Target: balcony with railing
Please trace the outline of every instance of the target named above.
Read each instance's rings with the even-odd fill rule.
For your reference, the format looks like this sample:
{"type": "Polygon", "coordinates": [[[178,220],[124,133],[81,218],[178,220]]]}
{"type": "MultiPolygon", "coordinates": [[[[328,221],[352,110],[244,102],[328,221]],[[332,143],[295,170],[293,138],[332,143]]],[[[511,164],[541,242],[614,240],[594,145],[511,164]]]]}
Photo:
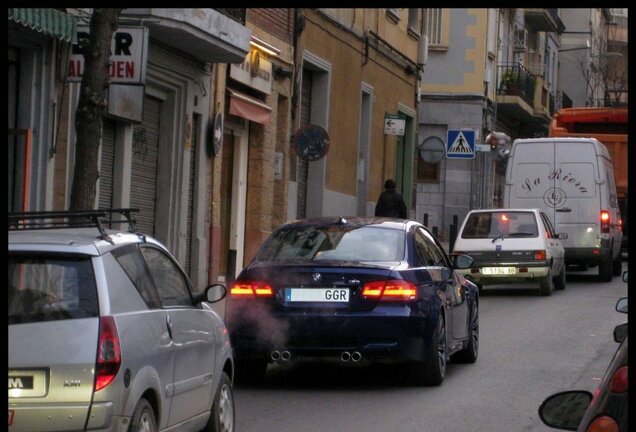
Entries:
{"type": "Polygon", "coordinates": [[[565,30],[565,26],[559,16],[557,8],[524,8],[525,24],[535,31],[540,32],[553,32],[561,34],[565,30]]]}
{"type": "Polygon", "coordinates": [[[527,69],[522,64],[516,64],[498,65],[498,74],[500,78],[498,86],[498,94],[519,97],[532,107],[536,82],[535,76],[527,69]]]}
{"type": "Polygon", "coordinates": [[[546,133],[554,103],[550,104],[550,93],[544,85],[542,77],[535,75],[522,65],[516,64],[506,64],[498,66],[499,83],[497,89],[497,95],[498,117],[504,118],[511,124],[524,125],[524,133],[528,136],[538,136],[537,134],[546,133]]]}

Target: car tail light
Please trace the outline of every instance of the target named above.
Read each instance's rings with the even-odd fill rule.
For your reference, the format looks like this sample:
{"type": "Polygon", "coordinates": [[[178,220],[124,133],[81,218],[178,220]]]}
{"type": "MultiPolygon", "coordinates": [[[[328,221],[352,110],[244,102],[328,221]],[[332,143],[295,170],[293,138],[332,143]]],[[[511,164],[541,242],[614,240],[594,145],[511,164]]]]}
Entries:
{"type": "Polygon", "coordinates": [[[608,388],[609,392],[614,393],[626,393],[628,390],[628,366],[623,366],[616,371],[613,375],[608,388]]]}
{"type": "Polygon", "coordinates": [[[96,367],[95,391],[98,391],[108,386],[114,379],[121,365],[121,350],[117,328],[113,316],[105,316],[100,318],[99,340],[96,367]]]}
{"type": "Polygon", "coordinates": [[[601,232],[604,233],[609,233],[610,231],[610,215],[608,211],[606,210],[601,210],[600,216],[601,226],[601,232]]]}
{"type": "Polygon", "coordinates": [[[381,301],[406,301],[415,299],[417,292],[416,286],[410,282],[402,280],[388,280],[384,281],[375,281],[366,283],[363,288],[362,295],[366,298],[375,298],[381,301]]]}
{"type": "Polygon", "coordinates": [[[545,250],[538,250],[534,251],[534,259],[537,260],[545,260],[547,256],[547,255],[545,250]]]}
{"type": "Polygon", "coordinates": [[[250,296],[263,297],[269,297],[273,296],[274,292],[273,288],[270,285],[263,281],[241,281],[233,284],[230,290],[230,295],[237,297],[246,297],[250,296]]]}
{"type": "Polygon", "coordinates": [[[618,221],[618,228],[621,232],[623,229],[623,222],[622,218],[619,218],[618,221]]]}
{"type": "Polygon", "coordinates": [[[588,427],[586,431],[589,432],[620,432],[619,426],[615,420],[611,417],[604,415],[596,418],[588,427]]]}

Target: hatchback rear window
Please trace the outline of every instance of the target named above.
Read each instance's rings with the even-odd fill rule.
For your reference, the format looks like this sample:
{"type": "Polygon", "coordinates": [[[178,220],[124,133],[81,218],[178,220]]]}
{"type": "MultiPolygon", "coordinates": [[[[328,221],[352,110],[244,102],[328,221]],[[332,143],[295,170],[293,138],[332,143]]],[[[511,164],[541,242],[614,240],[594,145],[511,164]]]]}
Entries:
{"type": "Polygon", "coordinates": [[[470,214],[461,235],[462,238],[469,239],[491,238],[502,237],[538,237],[538,229],[535,214],[532,212],[515,212],[499,211],[497,212],[478,212],[470,214]]]}
{"type": "Polygon", "coordinates": [[[405,231],[369,226],[356,227],[336,226],[328,226],[326,227],[293,227],[276,232],[263,246],[256,258],[257,261],[304,260],[389,261],[398,261],[404,258],[405,236],[405,231]]]}
{"type": "Polygon", "coordinates": [[[8,261],[8,324],[50,321],[91,317],[98,316],[98,306],[95,279],[91,262],[89,257],[65,256],[56,255],[52,256],[10,255],[8,261]]]}

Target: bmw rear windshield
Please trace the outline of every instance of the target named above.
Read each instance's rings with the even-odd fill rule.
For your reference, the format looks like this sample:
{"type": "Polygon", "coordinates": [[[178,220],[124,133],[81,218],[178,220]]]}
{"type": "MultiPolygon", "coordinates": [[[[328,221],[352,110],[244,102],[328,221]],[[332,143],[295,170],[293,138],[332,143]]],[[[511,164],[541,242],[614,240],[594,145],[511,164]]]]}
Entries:
{"type": "Polygon", "coordinates": [[[8,258],[8,318],[9,324],[41,322],[92,317],[98,316],[97,294],[93,269],[90,257],[84,256],[57,254],[52,255],[34,254],[10,254],[8,258]]]}
{"type": "Polygon", "coordinates": [[[257,261],[321,260],[354,261],[366,262],[373,261],[399,261],[404,258],[405,250],[405,231],[374,226],[346,226],[334,225],[317,227],[299,226],[284,228],[275,232],[265,243],[254,260],[257,261]]]}

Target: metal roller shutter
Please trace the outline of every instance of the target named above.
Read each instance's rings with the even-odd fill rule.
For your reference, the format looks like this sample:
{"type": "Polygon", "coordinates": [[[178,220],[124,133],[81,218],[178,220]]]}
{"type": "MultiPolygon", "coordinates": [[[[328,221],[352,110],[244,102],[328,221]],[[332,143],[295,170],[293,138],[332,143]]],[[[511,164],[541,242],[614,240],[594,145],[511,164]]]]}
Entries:
{"type": "MultiPolygon", "coordinates": [[[[297,157],[297,218],[304,218],[306,215],[306,210],[308,166],[308,161],[302,159],[297,157]]],[[[300,127],[310,124],[311,106],[312,72],[303,69],[301,94],[300,127]]]]}
{"type": "Polygon", "coordinates": [[[193,222],[194,202],[195,188],[197,153],[198,134],[201,121],[201,116],[194,113],[193,118],[190,153],[188,199],[186,243],[186,257],[184,269],[191,275],[191,252],[192,244],[193,222]]]}
{"type": "Polygon", "coordinates": [[[98,208],[112,208],[113,182],[114,160],[115,133],[116,124],[113,120],[103,119],[103,128],[101,148],[101,156],[99,176],[99,189],[98,208]]]}
{"type": "Polygon", "coordinates": [[[161,101],[153,97],[146,96],[144,100],[144,108],[142,124],[134,126],[133,139],[133,152],[131,178],[130,206],[139,209],[139,213],[136,215],[137,227],[140,231],[154,236],[156,205],[156,190],[158,159],[159,129],[161,101]]]}

